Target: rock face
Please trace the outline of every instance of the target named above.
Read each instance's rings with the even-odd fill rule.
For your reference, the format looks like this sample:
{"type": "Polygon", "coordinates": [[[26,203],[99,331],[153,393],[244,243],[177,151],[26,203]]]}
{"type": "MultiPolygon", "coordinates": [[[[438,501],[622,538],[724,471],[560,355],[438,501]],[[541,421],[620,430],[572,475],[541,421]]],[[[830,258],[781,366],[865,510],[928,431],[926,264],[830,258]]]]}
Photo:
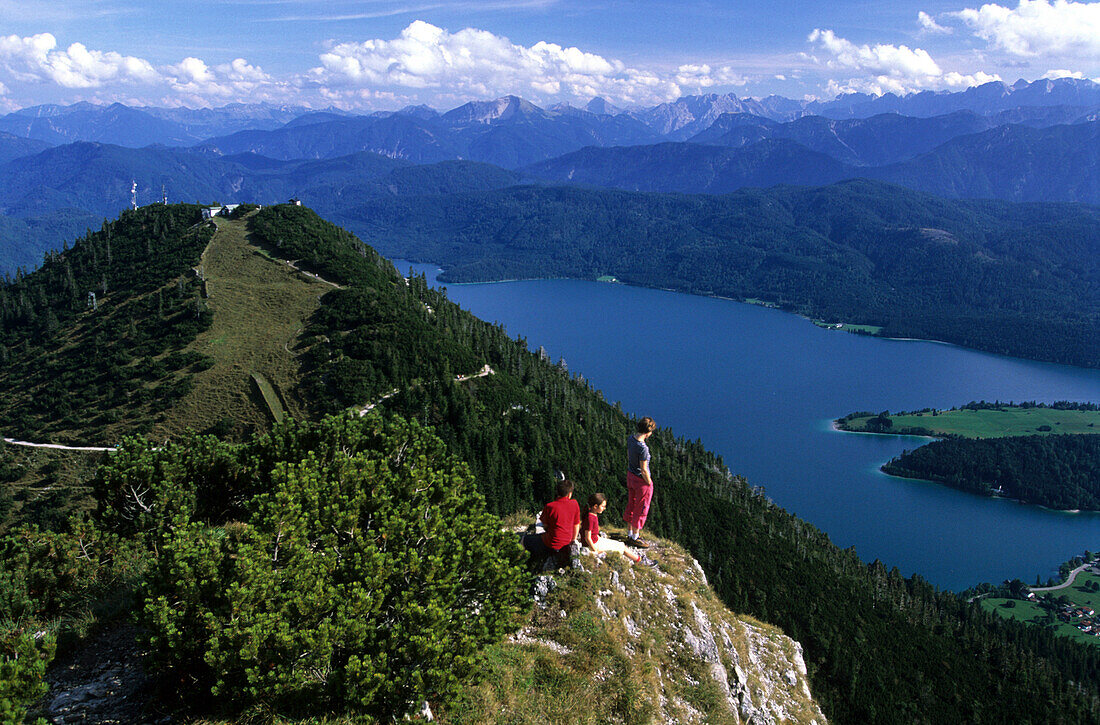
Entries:
{"type": "Polygon", "coordinates": [[[142,668],[142,651],[135,642],[136,631],[130,625],[124,625],[95,637],[77,652],[54,663],[46,676],[51,688],[42,703],[49,722],[58,725],[65,723],[159,725],[174,721],[172,716],[157,706],[152,697],[152,685],[142,668]]]}
{"type": "MultiPolygon", "coordinates": [[[[603,560],[583,556],[584,567],[538,578],[536,589],[538,604],[532,623],[510,639],[514,646],[556,653],[563,668],[580,665],[584,647],[561,635],[571,621],[597,619],[605,630],[590,635],[593,649],[612,645],[630,665],[631,678],[642,672],[648,673],[641,684],[633,682],[637,696],[651,701],[644,706],[652,723],[750,723],[754,725],[792,723],[825,725],[826,719],[812,696],[801,646],[774,627],[728,611],[710,588],[701,567],[693,558],[674,545],[651,539],[650,555],[657,563],[656,567],[633,565],[615,555],[603,560]],[[566,593],[580,589],[593,593],[590,597],[568,597],[566,593]]],[[[615,689],[614,676],[609,673],[606,684],[615,689]]]]}

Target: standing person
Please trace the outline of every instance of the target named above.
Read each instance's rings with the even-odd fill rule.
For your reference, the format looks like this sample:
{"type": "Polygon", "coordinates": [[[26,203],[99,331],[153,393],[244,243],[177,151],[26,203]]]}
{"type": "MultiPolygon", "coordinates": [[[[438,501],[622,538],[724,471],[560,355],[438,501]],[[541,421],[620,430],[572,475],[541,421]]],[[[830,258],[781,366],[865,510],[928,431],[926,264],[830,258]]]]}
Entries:
{"type": "Polygon", "coordinates": [[[540,516],[545,531],[540,535],[532,534],[523,537],[522,544],[535,556],[546,554],[554,555],[559,568],[568,564],[569,547],[577,538],[581,525],[580,507],[577,501],[572,499],[575,484],[569,480],[562,480],[557,483],[555,500],[546,504],[540,516]]]}
{"type": "Polygon", "coordinates": [[[646,521],[653,493],[653,483],[649,466],[651,455],[646,442],[656,428],[655,422],[648,415],[638,421],[635,433],[627,438],[627,477],[628,499],[623,518],[629,528],[627,544],[641,548],[648,548],[648,544],[640,538],[640,533],[646,521]]]}

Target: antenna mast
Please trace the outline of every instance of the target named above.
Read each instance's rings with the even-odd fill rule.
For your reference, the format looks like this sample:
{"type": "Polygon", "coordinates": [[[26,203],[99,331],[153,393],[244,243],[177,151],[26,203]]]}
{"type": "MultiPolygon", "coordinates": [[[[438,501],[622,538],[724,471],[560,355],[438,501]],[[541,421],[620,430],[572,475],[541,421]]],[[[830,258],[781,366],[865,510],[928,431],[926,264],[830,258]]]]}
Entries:
{"type": "Polygon", "coordinates": [[[166,186],[162,185],[162,204],[166,205],[168,204],[168,200],[166,192],[165,187],[166,186]]]}
{"type": "Polygon", "coordinates": [[[131,201],[132,209],[135,210],[137,209],[137,202],[136,198],[137,188],[136,180],[132,182],[131,197],[131,201]]]}

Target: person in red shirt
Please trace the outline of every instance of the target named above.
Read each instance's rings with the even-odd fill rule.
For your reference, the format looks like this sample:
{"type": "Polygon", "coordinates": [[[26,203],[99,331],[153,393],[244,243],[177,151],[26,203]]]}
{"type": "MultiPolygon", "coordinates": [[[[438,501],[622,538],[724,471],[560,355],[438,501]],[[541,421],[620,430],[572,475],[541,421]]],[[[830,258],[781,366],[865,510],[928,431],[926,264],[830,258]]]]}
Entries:
{"type": "Polygon", "coordinates": [[[550,554],[556,555],[559,565],[563,565],[563,560],[569,555],[569,547],[577,538],[581,524],[580,510],[578,502],[572,499],[574,488],[573,482],[566,479],[557,484],[555,500],[546,504],[540,516],[545,531],[540,535],[532,534],[523,537],[522,544],[535,556],[550,554]]]}
{"type": "Polygon", "coordinates": [[[641,562],[646,557],[644,553],[640,554],[628,549],[624,543],[600,535],[598,516],[606,510],[607,504],[607,496],[602,493],[594,493],[588,497],[588,510],[581,523],[580,538],[581,544],[597,554],[608,552],[620,553],[635,563],[641,562]]]}

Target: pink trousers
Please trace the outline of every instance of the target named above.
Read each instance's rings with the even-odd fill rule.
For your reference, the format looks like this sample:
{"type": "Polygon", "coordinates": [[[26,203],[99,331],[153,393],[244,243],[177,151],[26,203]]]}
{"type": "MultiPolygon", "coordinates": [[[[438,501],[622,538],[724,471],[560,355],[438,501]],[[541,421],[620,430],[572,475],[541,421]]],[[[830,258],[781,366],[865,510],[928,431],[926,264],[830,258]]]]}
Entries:
{"type": "Polygon", "coordinates": [[[627,476],[628,499],[626,508],[623,515],[623,519],[633,531],[640,531],[644,525],[647,517],[653,493],[653,486],[646,483],[643,478],[628,471],[627,476]]]}

